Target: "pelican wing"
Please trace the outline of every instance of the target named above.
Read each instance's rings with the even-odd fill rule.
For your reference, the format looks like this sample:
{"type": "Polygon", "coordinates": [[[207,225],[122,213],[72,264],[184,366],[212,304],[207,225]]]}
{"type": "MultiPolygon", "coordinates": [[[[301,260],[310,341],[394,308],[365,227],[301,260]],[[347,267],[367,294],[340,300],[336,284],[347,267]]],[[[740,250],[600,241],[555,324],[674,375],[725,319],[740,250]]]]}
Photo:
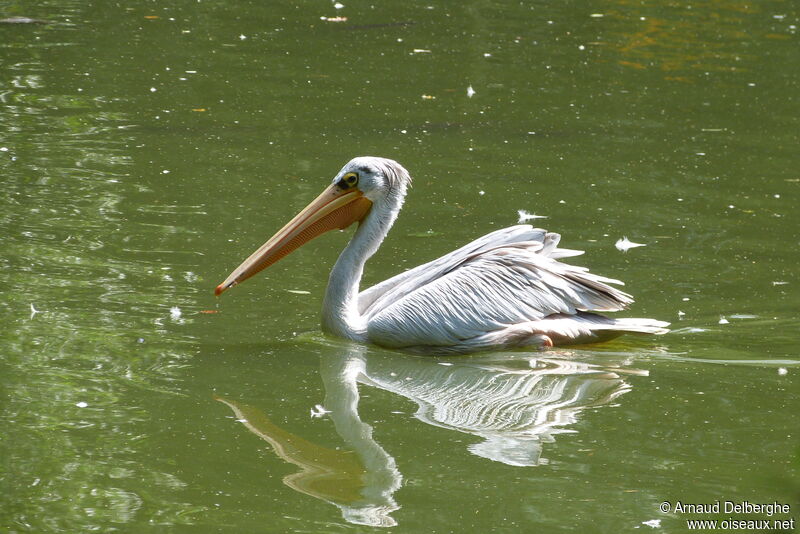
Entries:
{"type": "Polygon", "coordinates": [[[421,345],[447,346],[516,324],[538,320],[554,314],[575,314],[579,311],[615,311],[625,308],[632,300],[631,296],[608,285],[619,281],[591,274],[587,269],[558,262],[558,258],[579,254],[579,252],[556,248],[561,236],[526,226],[518,226],[492,233],[444,257],[404,273],[362,293],[369,338],[382,345],[397,347],[421,345]]]}
{"type": "Polygon", "coordinates": [[[547,235],[551,236],[551,257],[556,258],[579,255],[584,252],[580,251],[556,248],[559,236],[528,225],[519,225],[501,229],[485,235],[456,250],[430,262],[418,266],[386,280],[361,292],[358,298],[359,313],[368,316],[373,315],[402,296],[431,282],[458,267],[466,261],[483,253],[501,246],[524,242],[539,243],[544,246],[547,235]]]}

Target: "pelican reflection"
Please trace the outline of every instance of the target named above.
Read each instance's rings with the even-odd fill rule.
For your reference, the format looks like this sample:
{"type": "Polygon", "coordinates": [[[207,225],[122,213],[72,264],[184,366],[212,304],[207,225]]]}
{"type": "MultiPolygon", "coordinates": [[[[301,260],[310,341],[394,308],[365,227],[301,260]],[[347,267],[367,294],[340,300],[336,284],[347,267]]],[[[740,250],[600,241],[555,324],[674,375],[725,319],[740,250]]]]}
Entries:
{"type": "Polygon", "coordinates": [[[284,478],[284,483],[291,488],[337,506],[348,523],[377,526],[392,526],[397,523],[390,514],[399,508],[393,494],[402,486],[402,476],[392,456],[373,438],[372,427],[359,417],[359,383],[392,392],[411,400],[418,406],[415,417],[425,423],[471,435],[477,438],[467,449],[475,455],[512,466],[534,466],[546,463],[542,445],[553,442],[558,434],[572,432],[582,410],[608,404],[632,388],[624,376],[647,373],[627,367],[624,359],[615,364],[614,355],[604,356],[605,366],[600,366],[548,354],[500,353],[445,359],[435,359],[389,353],[349,343],[339,355],[327,354],[321,359],[321,376],[325,390],[324,407],[344,445],[341,449],[325,448],[285,431],[268,419],[260,409],[222,398],[217,398],[232,408],[237,418],[251,431],[269,443],[281,458],[300,467],[300,471],[284,478]]]}

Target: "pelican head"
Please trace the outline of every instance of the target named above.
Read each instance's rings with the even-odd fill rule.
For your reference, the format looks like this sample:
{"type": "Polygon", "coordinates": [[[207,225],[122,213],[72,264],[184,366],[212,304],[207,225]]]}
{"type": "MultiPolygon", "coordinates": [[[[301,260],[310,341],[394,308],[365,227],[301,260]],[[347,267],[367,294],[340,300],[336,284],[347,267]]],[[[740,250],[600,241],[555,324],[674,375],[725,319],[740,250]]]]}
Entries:
{"type": "Polygon", "coordinates": [[[401,206],[411,179],[408,172],[398,163],[390,159],[366,156],[354,158],[341,169],[322,193],[230,274],[214,291],[217,295],[251,277],[301,246],[322,234],[335,229],[344,229],[356,222],[360,223],[370,216],[377,219],[380,227],[391,226],[401,206]]]}
{"type": "Polygon", "coordinates": [[[375,203],[380,203],[391,197],[404,197],[412,179],[407,170],[394,160],[369,156],[355,157],[345,165],[334,178],[332,183],[337,184],[343,180],[347,180],[349,176],[355,175],[357,180],[355,187],[363,193],[365,197],[375,203]]]}

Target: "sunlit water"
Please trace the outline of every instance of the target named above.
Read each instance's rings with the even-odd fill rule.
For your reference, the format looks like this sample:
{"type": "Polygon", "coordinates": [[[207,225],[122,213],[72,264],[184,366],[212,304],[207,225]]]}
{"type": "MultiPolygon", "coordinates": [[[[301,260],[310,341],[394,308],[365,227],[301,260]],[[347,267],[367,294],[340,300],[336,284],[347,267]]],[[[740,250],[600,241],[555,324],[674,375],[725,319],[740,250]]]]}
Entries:
{"type": "Polygon", "coordinates": [[[608,4],[407,3],[388,6],[333,2],[280,5],[203,1],[165,5],[61,2],[3,6],[0,17],[28,16],[40,22],[0,22],[0,265],[0,386],[0,527],[9,532],[165,531],[218,532],[346,532],[390,527],[400,532],[685,531],[685,514],[659,511],[662,501],[708,503],[720,500],[789,503],[800,520],[800,403],[798,342],[798,71],[798,11],[792,3],[608,4]],[[628,337],[602,346],[537,353],[517,351],[441,359],[421,358],[330,339],[319,333],[318,315],[328,271],[350,233],[328,234],[217,301],[211,292],[227,273],[313,197],[348,158],[365,153],[393,157],[416,178],[404,210],[380,253],[368,265],[364,283],[374,283],[532,213],[532,223],[562,233],[562,246],[588,251],[571,261],[624,281],[638,301],[629,315],[673,321],[673,332],[660,338],[628,337]]]}

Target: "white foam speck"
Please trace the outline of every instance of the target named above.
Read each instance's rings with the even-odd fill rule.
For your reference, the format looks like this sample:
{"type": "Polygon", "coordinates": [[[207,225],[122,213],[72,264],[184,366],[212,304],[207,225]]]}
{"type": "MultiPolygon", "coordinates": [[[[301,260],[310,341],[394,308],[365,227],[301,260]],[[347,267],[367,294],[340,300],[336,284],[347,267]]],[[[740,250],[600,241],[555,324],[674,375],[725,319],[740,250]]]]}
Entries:
{"type": "Polygon", "coordinates": [[[543,218],[547,218],[547,216],[538,215],[530,213],[525,210],[517,210],[518,216],[518,222],[523,223],[531,220],[543,218]]]}
{"type": "Polygon", "coordinates": [[[641,243],[637,243],[630,241],[627,237],[623,236],[623,238],[616,240],[615,247],[619,250],[626,253],[629,249],[639,247],[646,246],[646,244],[641,243]]]}
{"type": "Polygon", "coordinates": [[[318,404],[310,410],[311,416],[313,418],[319,418],[331,412],[322,405],[318,404]]]}

